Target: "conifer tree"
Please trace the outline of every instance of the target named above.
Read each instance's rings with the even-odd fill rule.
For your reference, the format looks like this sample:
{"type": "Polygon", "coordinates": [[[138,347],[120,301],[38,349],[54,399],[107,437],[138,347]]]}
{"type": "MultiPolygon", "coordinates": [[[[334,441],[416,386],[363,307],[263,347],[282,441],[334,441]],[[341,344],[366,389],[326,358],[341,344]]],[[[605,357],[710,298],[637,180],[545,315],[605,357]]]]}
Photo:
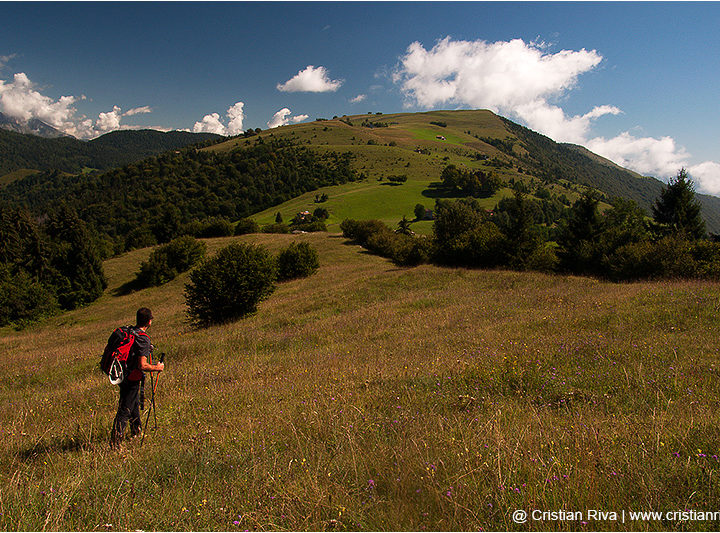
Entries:
{"type": "Polygon", "coordinates": [[[705,222],[701,214],[701,207],[695,196],[694,185],[686,170],[682,168],[674,179],[671,179],[667,186],[663,188],[660,196],[653,207],[653,215],[655,222],[669,228],[673,232],[679,233],[690,239],[702,239],[706,234],[705,222]]]}

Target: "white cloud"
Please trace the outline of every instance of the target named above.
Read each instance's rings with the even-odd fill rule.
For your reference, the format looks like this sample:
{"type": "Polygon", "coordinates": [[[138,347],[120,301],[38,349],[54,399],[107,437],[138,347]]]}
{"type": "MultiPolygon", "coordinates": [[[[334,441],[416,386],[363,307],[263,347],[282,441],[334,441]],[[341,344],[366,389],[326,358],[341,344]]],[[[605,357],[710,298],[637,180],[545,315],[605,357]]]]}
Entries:
{"type": "Polygon", "coordinates": [[[364,94],[360,94],[355,97],[350,99],[350,102],[353,103],[359,103],[364,101],[367,97],[368,96],[364,94]]]}
{"type": "Polygon", "coordinates": [[[333,80],[329,79],[327,69],[321,66],[317,67],[310,65],[300,71],[293,77],[284,83],[276,85],[278,90],[284,92],[315,92],[319,93],[326,92],[334,92],[342,86],[344,80],[333,80]]]}
{"type": "Polygon", "coordinates": [[[120,129],[120,121],[122,116],[120,107],[114,106],[112,111],[105,113],[100,113],[97,121],[95,127],[96,130],[101,133],[106,133],[120,129]]]}
{"type": "Polygon", "coordinates": [[[547,55],[540,47],[517,39],[507,42],[490,43],[483,41],[453,41],[447,36],[428,51],[418,41],[411,44],[394,75],[394,80],[401,83],[401,87],[406,97],[424,107],[432,107],[445,102],[468,105],[478,108],[487,108],[504,112],[558,95],[575,85],[579,75],[592,69],[600,63],[602,58],[595,50],[565,51],[547,55]]]}
{"type": "Polygon", "coordinates": [[[78,115],[75,105],[78,101],[85,100],[85,97],[63,96],[55,100],[40,93],[34,84],[25,73],[16,73],[11,81],[0,80],[0,112],[24,122],[37,118],[63,132],[81,139],[90,139],[111,131],[122,129],[134,129],[138,127],[120,124],[122,117],[151,112],[151,108],[147,106],[137,107],[123,114],[120,107],[114,105],[111,111],[99,113],[96,122],[83,115],[78,115]]]}
{"type": "Polygon", "coordinates": [[[270,129],[290,124],[291,123],[298,123],[310,117],[307,115],[299,115],[291,117],[292,111],[287,108],[283,108],[274,114],[272,118],[267,123],[267,127],[270,129]]]}
{"type": "Polygon", "coordinates": [[[244,110],[244,102],[237,102],[227,110],[227,115],[229,119],[227,130],[227,135],[237,135],[243,132],[244,110]]]}
{"type": "Polygon", "coordinates": [[[699,191],[714,195],[720,195],[720,163],[712,161],[707,161],[696,165],[690,166],[687,170],[695,182],[699,191]]]}
{"type": "Polygon", "coordinates": [[[289,124],[289,119],[287,118],[291,113],[290,109],[284,108],[274,114],[272,118],[267,123],[267,127],[271,129],[281,126],[289,124]]]}
{"type": "Polygon", "coordinates": [[[587,140],[585,144],[591,151],[603,156],[624,167],[629,168],[645,175],[668,177],[677,173],[680,168],[687,165],[689,155],[684,148],[677,146],[675,140],[668,136],[658,139],[650,137],[637,138],[628,132],[624,132],[613,138],[607,139],[600,137],[587,140]]]}
{"type": "Polygon", "coordinates": [[[68,131],[74,129],[74,120],[75,109],[72,105],[78,100],[72,96],[63,96],[56,100],[43,95],[35,89],[34,85],[25,73],[16,73],[12,82],[0,80],[0,112],[22,121],[27,121],[33,118],[39,119],[63,131],[68,131]]]}
{"type": "Polygon", "coordinates": [[[205,115],[201,121],[194,124],[192,132],[197,133],[214,133],[223,135],[225,131],[225,126],[220,121],[220,115],[217,113],[210,113],[212,114],[205,115]]]}
{"type": "Polygon", "coordinates": [[[152,113],[152,108],[149,106],[142,106],[140,107],[134,108],[129,110],[122,115],[125,116],[133,116],[139,114],[145,114],[152,113]]]}
{"type": "Polygon", "coordinates": [[[213,133],[226,136],[238,135],[243,132],[244,110],[244,102],[237,102],[227,110],[226,115],[229,120],[227,127],[223,124],[218,113],[212,113],[204,116],[202,120],[194,124],[192,131],[195,133],[213,133]]]}

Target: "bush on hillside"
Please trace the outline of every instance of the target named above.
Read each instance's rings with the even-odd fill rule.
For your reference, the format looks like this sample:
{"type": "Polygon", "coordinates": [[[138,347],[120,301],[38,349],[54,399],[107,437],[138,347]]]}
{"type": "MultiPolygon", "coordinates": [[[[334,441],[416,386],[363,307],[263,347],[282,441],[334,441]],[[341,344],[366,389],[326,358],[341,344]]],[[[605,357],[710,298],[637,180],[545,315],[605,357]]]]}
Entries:
{"type": "Polygon", "coordinates": [[[269,224],[262,227],[262,233],[281,234],[285,234],[290,233],[290,229],[288,225],[284,223],[280,222],[279,223],[269,224]]]}
{"type": "Polygon", "coordinates": [[[141,287],[159,286],[172,280],[179,274],[188,270],[203,258],[206,252],[206,245],[193,237],[186,235],[175,239],[169,243],[161,246],[152,252],[147,261],[143,262],[137,275],[137,282],[141,287]]]}
{"type": "Polygon", "coordinates": [[[189,317],[194,324],[201,326],[225,322],[246,316],[256,311],[258,303],[271,295],[274,290],[277,273],[275,259],[263,246],[238,243],[234,243],[219,251],[215,257],[206,260],[190,273],[190,283],[186,285],[185,294],[189,317]]]}
{"type": "Polygon", "coordinates": [[[279,254],[277,258],[278,276],[279,281],[289,280],[304,277],[308,277],[318,270],[319,266],[318,252],[307,243],[291,243],[288,247],[284,248],[279,254]]]}
{"type": "Polygon", "coordinates": [[[343,236],[352,240],[363,246],[367,244],[367,240],[371,235],[380,231],[393,231],[385,224],[379,220],[364,220],[360,221],[351,219],[346,219],[341,223],[340,227],[343,232],[343,236]]]}
{"type": "Polygon", "coordinates": [[[244,218],[239,220],[235,227],[234,233],[236,236],[241,235],[256,233],[260,232],[260,228],[257,222],[252,219],[248,218],[244,218]]]}
{"type": "Polygon", "coordinates": [[[365,247],[374,253],[390,259],[396,264],[400,266],[416,266],[420,264],[427,263],[432,253],[432,240],[422,236],[413,236],[388,230],[381,230],[369,236],[365,247]]]}

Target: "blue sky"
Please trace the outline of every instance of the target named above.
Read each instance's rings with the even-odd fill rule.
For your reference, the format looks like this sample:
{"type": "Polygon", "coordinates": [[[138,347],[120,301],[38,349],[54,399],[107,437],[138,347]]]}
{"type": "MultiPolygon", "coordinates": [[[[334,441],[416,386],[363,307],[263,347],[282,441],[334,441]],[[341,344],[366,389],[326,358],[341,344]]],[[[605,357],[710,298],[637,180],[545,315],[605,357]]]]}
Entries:
{"type": "Polygon", "coordinates": [[[643,174],[666,178],[685,165],[701,191],[720,195],[720,17],[720,3],[557,3],[453,2],[123,3],[29,3],[2,3],[3,30],[0,34],[0,111],[22,119],[36,116],[84,139],[118,128],[147,127],[233,133],[246,129],[356,113],[488,108],[560,141],[579,143],[643,174]]]}

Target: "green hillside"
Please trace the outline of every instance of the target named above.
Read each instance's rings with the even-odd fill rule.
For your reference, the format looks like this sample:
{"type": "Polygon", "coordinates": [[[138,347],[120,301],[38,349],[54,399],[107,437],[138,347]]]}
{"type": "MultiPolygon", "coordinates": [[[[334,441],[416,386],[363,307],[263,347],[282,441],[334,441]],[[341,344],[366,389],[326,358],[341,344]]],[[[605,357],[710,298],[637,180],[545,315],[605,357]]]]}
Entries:
{"type": "MultiPolygon", "coordinates": [[[[331,225],[347,216],[377,218],[394,225],[403,215],[410,216],[416,203],[432,208],[434,198],[430,185],[438,180],[443,168],[449,164],[498,173],[506,182],[521,181],[527,184],[531,193],[541,187],[572,201],[589,188],[598,190],[609,200],[616,196],[634,200],[649,213],[663,186],[662,182],[622,168],[582,147],[560,144],[486,110],[471,111],[440,111],[383,115],[374,114],[350,116],[279,128],[262,134],[291,140],[320,151],[349,151],[355,155],[354,168],[369,177],[364,186],[353,185],[325,192],[330,196],[331,225]],[[409,180],[405,185],[394,187],[376,180],[394,174],[406,174],[409,180]]],[[[709,231],[720,232],[720,198],[698,194],[709,231]]],[[[314,195],[307,196],[258,214],[256,218],[263,223],[271,222],[276,212],[289,215],[311,206],[314,195]]],[[[252,142],[245,139],[233,139],[209,148],[214,151],[231,150],[252,142]]],[[[483,201],[490,208],[509,192],[504,189],[495,199],[483,201]]]]}
{"type": "MultiPolygon", "coordinates": [[[[320,253],[320,270],[309,278],[281,284],[253,317],[198,331],[186,325],[183,289],[188,273],[163,286],[122,295],[118,289],[130,280],[151,249],[137,250],[104,262],[109,286],[99,301],[20,332],[0,331],[0,457],[0,529],[6,531],[293,530],[524,531],[528,526],[513,523],[514,510],[675,510],[716,511],[720,506],[717,474],[720,434],[717,344],[707,332],[713,330],[720,301],[717,282],[680,281],[616,284],[572,276],[443,268],[428,265],[404,270],[349,243],[337,234],[256,235],[207,241],[210,254],[234,241],[260,243],[275,252],[293,241],[309,242],[320,253]],[[109,430],[117,405],[117,391],[97,369],[100,352],[112,328],[130,322],[138,306],[152,307],[156,317],[149,333],[158,350],[168,353],[156,393],[157,429],[119,453],[109,451],[109,430]]],[[[589,521],[588,530],[687,530],[690,522],[677,520],[631,522],[589,521]]],[[[532,530],[582,530],[577,522],[534,521],[532,530]]],[[[715,530],[716,520],[692,521],[693,530],[715,530]]]]}

